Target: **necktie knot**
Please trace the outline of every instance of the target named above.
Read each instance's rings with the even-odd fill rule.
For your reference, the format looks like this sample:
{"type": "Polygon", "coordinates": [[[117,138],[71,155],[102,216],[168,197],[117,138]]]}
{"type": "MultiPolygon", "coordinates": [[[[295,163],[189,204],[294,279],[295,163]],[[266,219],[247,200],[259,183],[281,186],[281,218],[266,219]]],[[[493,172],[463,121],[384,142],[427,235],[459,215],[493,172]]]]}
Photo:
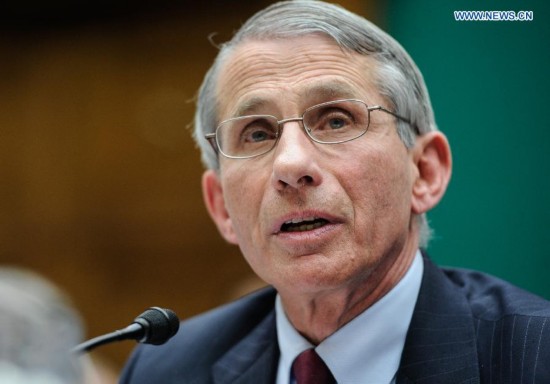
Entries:
{"type": "Polygon", "coordinates": [[[315,351],[314,349],[308,349],[300,354],[294,361],[292,366],[292,370],[297,383],[298,384],[334,384],[336,382],[331,372],[325,363],[315,351]]]}

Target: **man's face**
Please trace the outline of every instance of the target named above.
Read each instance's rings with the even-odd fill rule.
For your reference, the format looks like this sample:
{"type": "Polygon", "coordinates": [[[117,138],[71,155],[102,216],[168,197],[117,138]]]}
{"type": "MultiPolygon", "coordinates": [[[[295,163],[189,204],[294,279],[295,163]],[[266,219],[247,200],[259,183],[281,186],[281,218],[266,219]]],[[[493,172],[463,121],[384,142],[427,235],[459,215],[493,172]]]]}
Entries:
{"type": "MultiPolygon", "coordinates": [[[[250,159],[230,159],[220,156],[220,173],[208,172],[203,185],[207,201],[219,201],[217,213],[211,212],[225,239],[239,245],[247,261],[260,277],[280,290],[287,289],[303,292],[336,289],[365,280],[384,261],[391,263],[407,250],[416,248],[416,238],[411,233],[411,192],[416,172],[412,156],[397,135],[395,118],[383,112],[371,112],[371,123],[365,135],[350,142],[330,145],[311,142],[298,121],[287,122],[277,146],[266,154],[250,159]]],[[[309,107],[327,101],[348,98],[360,99],[371,105],[390,106],[373,85],[375,62],[363,56],[342,51],[332,40],[319,36],[307,36],[288,40],[252,41],[241,44],[232,54],[221,71],[217,89],[220,121],[239,115],[268,114],[281,119],[300,116],[309,107]]]]}

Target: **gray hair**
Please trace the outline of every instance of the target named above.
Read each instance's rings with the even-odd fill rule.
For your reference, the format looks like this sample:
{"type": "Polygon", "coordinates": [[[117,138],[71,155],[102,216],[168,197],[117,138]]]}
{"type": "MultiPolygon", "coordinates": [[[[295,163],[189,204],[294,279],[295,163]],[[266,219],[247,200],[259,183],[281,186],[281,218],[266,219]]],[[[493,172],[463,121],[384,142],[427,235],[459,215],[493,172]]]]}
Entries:
{"type": "MultiPolygon", "coordinates": [[[[336,5],[314,0],[295,0],[276,3],[255,14],[241,27],[230,41],[222,45],[216,60],[206,75],[198,95],[194,137],[201,150],[203,164],[210,169],[218,169],[219,165],[217,156],[204,138],[204,134],[213,132],[218,124],[216,91],[216,87],[222,65],[238,45],[246,41],[290,38],[314,34],[322,34],[330,37],[344,50],[371,57],[377,64],[375,76],[375,83],[381,95],[387,99],[396,113],[408,119],[411,123],[399,122],[397,126],[398,134],[405,145],[409,148],[413,146],[417,130],[420,135],[437,129],[429,96],[422,74],[403,47],[389,35],[367,20],[336,5]]],[[[419,217],[421,246],[426,246],[431,232],[424,214],[419,217]]]]}
{"type": "Polygon", "coordinates": [[[1,267],[0,275],[0,382],[21,383],[73,384],[83,382],[84,376],[83,368],[77,357],[70,354],[70,350],[82,339],[82,321],[64,293],[48,280],[30,271],[12,267],[1,267]]]}

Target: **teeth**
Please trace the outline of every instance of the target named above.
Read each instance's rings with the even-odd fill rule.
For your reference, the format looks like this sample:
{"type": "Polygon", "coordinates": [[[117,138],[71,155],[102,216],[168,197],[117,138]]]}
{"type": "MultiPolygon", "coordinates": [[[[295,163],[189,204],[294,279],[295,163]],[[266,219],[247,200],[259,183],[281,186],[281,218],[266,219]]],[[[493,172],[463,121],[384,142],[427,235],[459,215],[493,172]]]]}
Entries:
{"type": "Polygon", "coordinates": [[[301,225],[296,228],[293,229],[296,231],[305,231],[314,229],[322,226],[325,224],[322,222],[314,222],[316,223],[309,224],[305,224],[301,225]]]}
{"type": "Polygon", "coordinates": [[[297,224],[303,222],[309,222],[313,221],[317,219],[316,217],[307,217],[303,218],[295,218],[284,223],[285,224],[297,224]]]}
{"type": "Polygon", "coordinates": [[[284,232],[298,232],[312,230],[323,226],[328,223],[325,219],[313,217],[306,217],[308,218],[294,219],[290,220],[284,223],[280,229],[284,232]]]}

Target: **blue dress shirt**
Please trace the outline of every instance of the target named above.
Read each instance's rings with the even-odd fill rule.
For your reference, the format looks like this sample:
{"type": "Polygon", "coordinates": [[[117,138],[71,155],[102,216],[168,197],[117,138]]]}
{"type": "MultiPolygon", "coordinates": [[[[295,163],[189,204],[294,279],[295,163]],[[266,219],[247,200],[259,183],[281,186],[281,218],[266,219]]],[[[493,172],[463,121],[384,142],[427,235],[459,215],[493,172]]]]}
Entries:
{"type": "MultiPolygon", "coordinates": [[[[341,384],[390,384],[395,382],[395,375],[398,369],[407,333],[420,288],[423,272],[423,262],[421,254],[417,251],[414,260],[406,274],[392,290],[365,311],[324,340],[315,349],[329,367],[337,382],[341,384]]],[[[303,351],[314,346],[295,329],[286,316],[280,297],[277,295],[275,308],[277,333],[280,355],[276,384],[291,384],[295,382],[291,372],[292,361],[303,351]]]]}

